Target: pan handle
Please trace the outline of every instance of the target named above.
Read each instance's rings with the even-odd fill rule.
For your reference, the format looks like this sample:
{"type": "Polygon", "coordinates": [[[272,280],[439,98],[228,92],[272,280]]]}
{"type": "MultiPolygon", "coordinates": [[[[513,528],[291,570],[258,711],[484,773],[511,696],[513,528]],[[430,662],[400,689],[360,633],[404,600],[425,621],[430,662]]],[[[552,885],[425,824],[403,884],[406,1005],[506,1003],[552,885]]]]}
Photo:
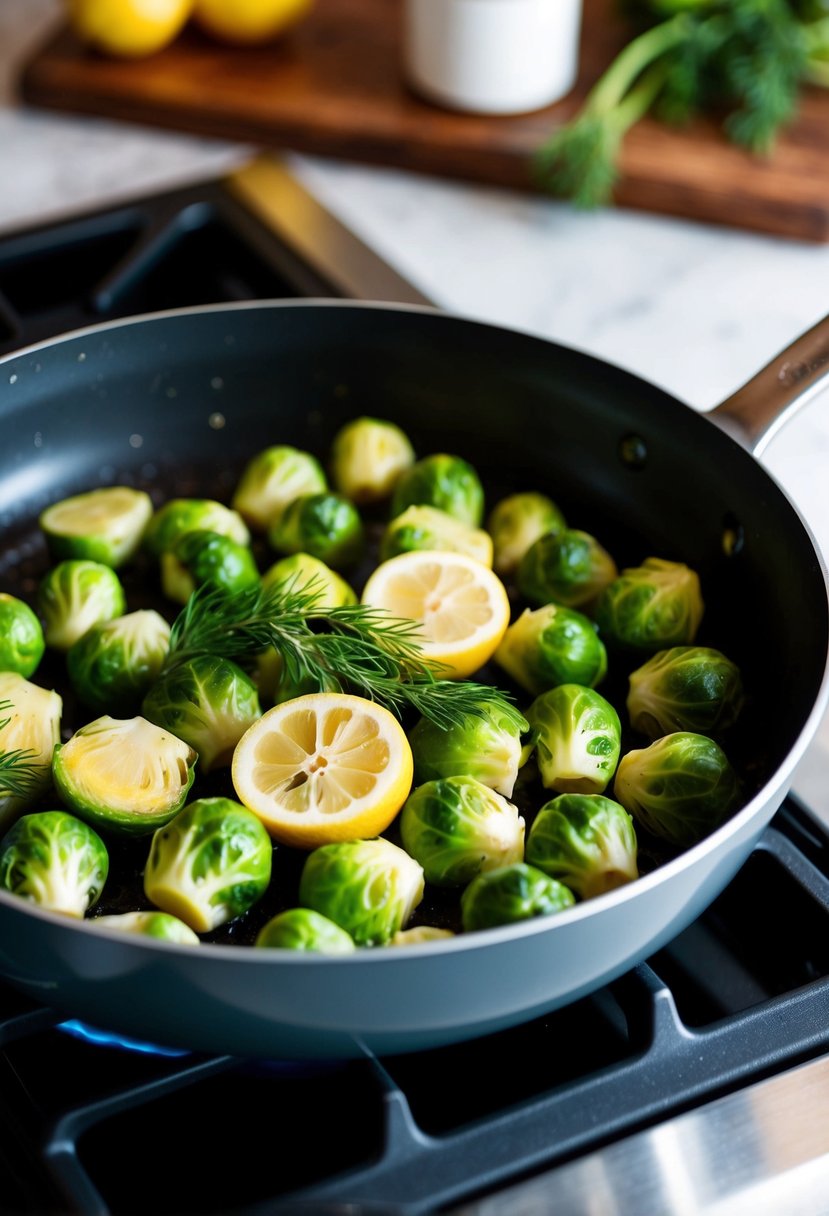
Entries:
{"type": "Polygon", "coordinates": [[[829,374],[829,316],[827,316],[782,351],[739,389],[711,410],[707,416],[731,434],[758,456],[784,424],[809,400],[823,388],[829,374]]]}

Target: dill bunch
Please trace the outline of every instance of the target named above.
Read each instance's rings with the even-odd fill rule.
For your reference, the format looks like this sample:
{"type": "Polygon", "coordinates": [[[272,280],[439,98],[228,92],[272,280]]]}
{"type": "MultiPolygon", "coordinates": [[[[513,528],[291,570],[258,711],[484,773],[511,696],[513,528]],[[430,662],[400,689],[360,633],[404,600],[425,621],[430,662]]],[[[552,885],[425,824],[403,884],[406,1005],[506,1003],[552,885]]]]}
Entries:
{"type": "Polygon", "coordinates": [[[678,126],[705,112],[719,117],[726,138],[758,155],[769,155],[781,129],[795,116],[801,87],[807,82],[829,85],[829,19],[821,10],[784,0],[618,0],[635,33],[589,91],[579,111],[538,149],[531,165],[539,186],[585,210],[610,201],[619,176],[619,163],[625,135],[649,113],[662,122],[678,126]]]}
{"type": "Polygon", "coordinates": [[[228,659],[249,671],[259,656],[272,647],[279,655],[290,683],[310,681],[322,691],[351,692],[381,703],[401,719],[406,711],[414,711],[446,729],[473,715],[482,715],[494,700],[517,725],[526,721],[506,693],[487,684],[442,678],[443,667],[424,658],[418,639],[418,623],[397,618],[379,609],[359,604],[328,608],[320,607],[321,588],[315,578],[299,584],[291,579],[266,587],[255,585],[236,592],[205,586],[196,589],[172,625],[169,651],[163,673],[196,656],[207,654],[228,659]]]}

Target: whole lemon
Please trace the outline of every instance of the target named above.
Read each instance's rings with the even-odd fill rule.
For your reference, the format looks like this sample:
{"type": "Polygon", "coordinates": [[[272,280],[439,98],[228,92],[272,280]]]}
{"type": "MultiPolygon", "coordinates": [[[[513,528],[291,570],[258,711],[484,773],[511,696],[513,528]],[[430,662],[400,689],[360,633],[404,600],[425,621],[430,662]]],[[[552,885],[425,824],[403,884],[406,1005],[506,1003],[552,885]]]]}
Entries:
{"type": "Polygon", "coordinates": [[[175,39],[191,16],[194,0],[66,0],[70,24],[79,37],[104,53],[125,58],[137,58],[150,55],[162,49],[175,39]]]}
{"type": "Polygon", "coordinates": [[[270,41],[304,18],[313,5],[313,0],[230,0],[195,0],[193,12],[194,21],[209,35],[222,42],[240,45],[252,45],[270,41]]]}

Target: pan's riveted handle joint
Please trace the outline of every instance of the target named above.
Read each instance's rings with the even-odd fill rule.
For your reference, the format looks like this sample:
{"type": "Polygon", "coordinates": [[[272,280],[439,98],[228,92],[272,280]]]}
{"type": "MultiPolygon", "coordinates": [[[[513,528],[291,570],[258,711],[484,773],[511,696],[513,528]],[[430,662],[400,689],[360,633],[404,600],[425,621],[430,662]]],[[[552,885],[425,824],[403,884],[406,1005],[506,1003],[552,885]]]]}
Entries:
{"type": "Polygon", "coordinates": [[[826,388],[829,380],[829,315],[782,351],[739,389],[708,413],[709,417],[758,456],[781,427],[793,417],[800,407],[826,388]]]}

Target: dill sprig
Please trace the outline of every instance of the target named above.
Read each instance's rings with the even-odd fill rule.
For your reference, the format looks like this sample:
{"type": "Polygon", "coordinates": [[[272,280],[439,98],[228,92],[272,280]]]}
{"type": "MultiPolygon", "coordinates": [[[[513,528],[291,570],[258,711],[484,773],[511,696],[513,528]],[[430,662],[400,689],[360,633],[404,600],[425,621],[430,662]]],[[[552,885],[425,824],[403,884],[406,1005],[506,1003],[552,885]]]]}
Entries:
{"type": "Polygon", "coordinates": [[[401,718],[406,710],[417,712],[445,729],[470,716],[483,714],[494,703],[520,725],[525,721],[507,693],[491,685],[444,678],[445,667],[423,656],[418,624],[369,606],[355,603],[331,608],[320,606],[321,585],[315,577],[300,584],[293,578],[268,587],[256,585],[234,593],[205,585],[195,590],[173,623],[164,672],[200,655],[228,658],[249,671],[258,657],[272,647],[282,660],[286,677],[292,684],[307,681],[323,691],[350,692],[382,704],[401,718]]]}
{"type": "MultiPolygon", "coordinates": [[[[25,797],[39,784],[45,766],[32,760],[36,753],[30,749],[0,750],[0,797],[25,797]]],[[[0,703],[0,714],[14,709],[13,702],[3,699],[0,703]]],[[[0,723],[0,731],[11,721],[11,717],[6,717],[0,723]]]]}

